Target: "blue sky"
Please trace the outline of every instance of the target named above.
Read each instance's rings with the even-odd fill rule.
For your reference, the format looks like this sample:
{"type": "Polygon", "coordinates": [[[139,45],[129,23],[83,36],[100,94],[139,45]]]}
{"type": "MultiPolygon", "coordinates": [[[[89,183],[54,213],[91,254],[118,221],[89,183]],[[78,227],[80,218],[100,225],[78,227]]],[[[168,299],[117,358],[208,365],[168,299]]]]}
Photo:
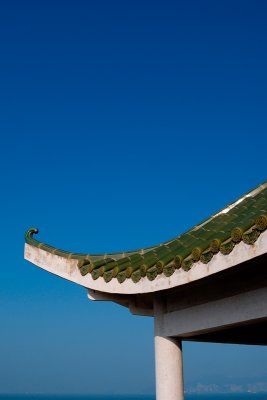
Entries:
{"type": "MultiPolygon", "coordinates": [[[[92,253],[132,249],[152,245],[176,236],[199,222],[266,179],[267,33],[267,3],[263,1],[117,1],[11,1],[1,5],[0,22],[0,71],[1,193],[2,249],[0,293],[1,315],[0,346],[0,392],[151,393],[154,389],[153,319],[132,316],[126,309],[110,303],[95,303],[87,301],[85,289],[44,272],[23,260],[23,233],[32,225],[39,227],[41,240],[66,250],[92,253]]],[[[184,345],[186,385],[216,381],[220,383],[236,380],[266,381],[267,349],[259,347],[189,344],[184,345]]]]}

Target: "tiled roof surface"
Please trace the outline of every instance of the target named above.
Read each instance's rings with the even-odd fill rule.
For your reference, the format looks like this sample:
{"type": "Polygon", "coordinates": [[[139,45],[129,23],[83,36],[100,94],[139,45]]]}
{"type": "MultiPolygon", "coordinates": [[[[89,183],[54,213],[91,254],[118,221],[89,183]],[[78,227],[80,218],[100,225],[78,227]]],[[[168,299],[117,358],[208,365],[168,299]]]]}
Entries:
{"type": "Polygon", "coordinates": [[[104,278],[106,283],[115,278],[121,283],[130,278],[135,283],[146,276],[149,280],[154,280],[159,274],[163,274],[167,277],[172,275],[176,269],[181,268],[186,271],[190,270],[196,261],[207,264],[216,253],[220,252],[225,255],[229,254],[238,243],[242,241],[249,245],[253,244],[267,227],[267,181],[200,224],[183,234],[169,241],[156,246],[129,252],[96,255],[72,253],[60,250],[38,241],[32,236],[39,231],[34,228],[29,229],[25,236],[26,243],[62,257],[78,260],[78,265],[81,275],[91,274],[93,279],[104,278]]]}

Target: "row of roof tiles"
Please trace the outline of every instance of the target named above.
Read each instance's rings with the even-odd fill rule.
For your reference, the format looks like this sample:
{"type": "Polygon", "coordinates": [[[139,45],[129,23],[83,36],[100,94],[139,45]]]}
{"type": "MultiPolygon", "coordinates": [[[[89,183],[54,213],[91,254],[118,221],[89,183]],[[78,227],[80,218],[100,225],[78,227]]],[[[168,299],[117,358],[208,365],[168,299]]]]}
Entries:
{"type": "Polygon", "coordinates": [[[220,252],[225,255],[230,254],[236,245],[242,241],[249,245],[253,244],[267,227],[267,181],[253,190],[197,226],[172,240],[156,246],[129,252],[97,255],[66,252],[40,242],[32,236],[39,231],[34,228],[29,229],[25,236],[26,243],[58,256],[78,260],[77,266],[82,276],[90,273],[93,279],[103,278],[106,283],[116,278],[121,284],[128,278],[136,283],[146,276],[149,280],[154,280],[160,273],[167,277],[171,276],[176,270],[181,268],[186,271],[190,270],[196,262],[208,263],[216,253],[220,252]]]}

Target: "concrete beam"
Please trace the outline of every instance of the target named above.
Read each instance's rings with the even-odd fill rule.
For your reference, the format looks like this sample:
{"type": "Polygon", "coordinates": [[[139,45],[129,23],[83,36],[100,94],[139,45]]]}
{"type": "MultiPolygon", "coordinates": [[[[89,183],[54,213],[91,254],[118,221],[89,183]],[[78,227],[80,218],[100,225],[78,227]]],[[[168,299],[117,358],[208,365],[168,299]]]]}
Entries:
{"type": "Polygon", "coordinates": [[[183,309],[167,313],[162,313],[161,318],[161,322],[158,326],[158,333],[163,336],[173,336],[188,337],[199,334],[219,330],[227,327],[251,322],[257,320],[267,318],[267,287],[246,292],[233,296],[183,309]]]}
{"type": "Polygon", "coordinates": [[[106,293],[90,289],[88,291],[88,299],[95,301],[111,301],[128,308],[130,312],[134,315],[145,316],[150,316],[150,317],[154,316],[153,308],[149,308],[147,302],[142,302],[142,298],[138,298],[138,301],[136,295],[126,295],[114,294],[106,293]]]}

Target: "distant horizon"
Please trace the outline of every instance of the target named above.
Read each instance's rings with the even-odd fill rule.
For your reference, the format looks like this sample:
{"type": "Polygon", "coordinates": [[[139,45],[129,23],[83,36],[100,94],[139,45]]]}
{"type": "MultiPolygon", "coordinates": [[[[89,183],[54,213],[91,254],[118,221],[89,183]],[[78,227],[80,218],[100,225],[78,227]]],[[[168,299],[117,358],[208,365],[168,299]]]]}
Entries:
{"type": "MultiPolygon", "coordinates": [[[[106,393],[78,393],[80,392],[75,393],[71,393],[57,392],[54,393],[50,392],[46,393],[34,392],[18,393],[12,392],[14,393],[8,392],[9,393],[0,392],[0,396],[8,396],[6,395],[15,396],[59,396],[70,397],[79,396],[83,397],[88,396],[107,396],[111,397],[116,396],[128,396],[126,397],[135,396],[155,396],[155,393],[146,393],[146,394],[135,392],[137,393],[114,393],[110,394],[106,393]]],[[[241,391],[218,391],[196,392],[190,390],[193,390],[189,388],[184,390],[185,394],[190,395],[219,395],[229,394],[234,395],[239,395],[246,394],[251,395],[256,394],[263,395],[267,395],[267,390],[259,391],[255,391],[257,392],[247,390],[241,391]]]]}
{"type": "MultiPolygon", "coordinates": [[[[35,396],[48,397],[53,396],[60,397],[64,396],[65,397],[86,397],[90,396],[99,397],[113,397],[117,396],[124,397],[136,397],[134,396],[143,397],[154,397],[155,393],[146,394],[138,393],[119,393],[115,394],[97,393],[0,393],[0,397],[5,396],[16,396],[20,397],[35,396]]],[[[229,395],[235,396],[246,395],[250,396],[251,395],[267,395],[267,391],[257,392],[244,391],[238,392],[200,392],[202,393],[189,392],[185,389],[185,395],[190,396],[198,396],[229,395]]]]}

